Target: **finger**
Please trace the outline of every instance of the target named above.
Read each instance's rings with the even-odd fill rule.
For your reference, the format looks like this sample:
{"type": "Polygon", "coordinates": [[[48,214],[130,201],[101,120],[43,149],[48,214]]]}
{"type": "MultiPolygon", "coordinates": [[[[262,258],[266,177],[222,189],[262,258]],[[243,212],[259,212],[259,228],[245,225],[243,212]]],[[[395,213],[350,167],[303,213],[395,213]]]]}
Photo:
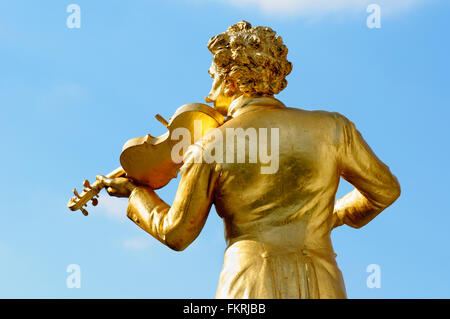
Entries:
{"type": "Polygon", "coordinates": [[[117,193],[117,190],[111,187],[109,187],[106,189],[109,195],[117,195],[118,191],[117,193]]]}
{"type": "Polygon", "coordinates": [[[104,185],[107,186],[111,186],[112,182],[112,179],[108,178],[105,176],[101,175],[97,175],[96,178],[96,179],[104,185]]]}

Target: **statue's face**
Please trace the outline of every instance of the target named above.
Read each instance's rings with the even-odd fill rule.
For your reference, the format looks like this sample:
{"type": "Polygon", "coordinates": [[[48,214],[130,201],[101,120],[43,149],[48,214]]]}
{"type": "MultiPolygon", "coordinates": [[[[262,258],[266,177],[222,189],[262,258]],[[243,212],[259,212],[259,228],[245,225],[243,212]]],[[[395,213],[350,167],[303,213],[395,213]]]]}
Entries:
{"type": "Polygon", "coordinates": [[[216,66],[213,62],[208,72],[213,79],[212,87],[210,92],[206,100],[209,103],[214,103],[214,108],[223,114],[227,115],[228,108],[234,98],[226,95],[224,91],[225,91],[225,82],[224,78],[220,76],[216,66]]]}

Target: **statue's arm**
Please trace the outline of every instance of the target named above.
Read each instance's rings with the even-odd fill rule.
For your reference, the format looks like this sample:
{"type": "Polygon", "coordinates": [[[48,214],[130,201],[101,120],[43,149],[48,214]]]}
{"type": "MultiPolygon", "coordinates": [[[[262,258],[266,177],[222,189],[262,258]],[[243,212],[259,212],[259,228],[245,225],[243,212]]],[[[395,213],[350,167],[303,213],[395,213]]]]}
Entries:
{"type": "Polygon", "coordinates": [[[342,136],[339,151],[339,167],[341,176],[356,188],[335,203],[333,218],[334,227],[345,224],[355,228],[359,228],[367,224],[400,196],[401,189],[397,178],[391,173],[389,168],[376,156],[355,127],[355,125],[346,118],[341,118],[342,136]]]}
{"type": "Polygon", "coordinates": [[[192,159],[194,155],[192,146],[185,157],[185,163],[181,169],[181,178],[177,192],[173,203],[171,207],[162,200],[158,196],[152,189],[145,187],[136,187],[130,195],[127,216],[144,230],[169,247],[177,251],[184,250],[199,234],[205,223],[213,201],[214,186],[218,175],[215,165],[203,163],[193,163],[192,159]]]}

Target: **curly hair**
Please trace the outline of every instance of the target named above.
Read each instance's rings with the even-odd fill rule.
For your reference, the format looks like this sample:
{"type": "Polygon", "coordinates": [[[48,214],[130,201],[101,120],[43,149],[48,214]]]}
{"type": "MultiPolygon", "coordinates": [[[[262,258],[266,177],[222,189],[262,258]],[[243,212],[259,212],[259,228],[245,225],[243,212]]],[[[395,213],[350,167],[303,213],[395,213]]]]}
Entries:
{"type": "Polygon", "coordinates": [[[284,45],[281,36],[276,36],[276,32],[268,27],[254,27],[246,21],[242,21],[229,27],[227,31],[211,38],[208,44],[208,48],[213,55],[213,62],[217,67],[217,71],[221,77],[225,79],[225,94],[232,96],[238,93],[248,95],[267,96],[271,96],[280,92],[287,86],[286,76],[292,71],[292,63],[287,60],[288,48],[284,45]]]}

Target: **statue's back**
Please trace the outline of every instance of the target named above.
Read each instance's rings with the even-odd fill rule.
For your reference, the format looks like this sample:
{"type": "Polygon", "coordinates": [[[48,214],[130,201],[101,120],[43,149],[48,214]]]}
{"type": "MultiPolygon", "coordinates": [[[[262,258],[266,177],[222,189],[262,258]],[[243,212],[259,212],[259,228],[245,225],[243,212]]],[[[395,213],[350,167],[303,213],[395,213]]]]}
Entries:
{"type": "MultiPolygon", "coordinates": [[[[221,174],[215,188],[214,202],[217,212],[224,219],[228,244],[223,271],[217,293],[218,297],[244,298],[292,298],[345,297],[345,290],[341,274],[334,260],[335,256],[330,241],[331,224],[335,194],[339,180],[336,158],[339,140],[339,114],[324,112],[310,112],[281,106],[254,108],[246,113],[244,107],[238,117],[229,121],[220,128],[224,137],[235,129],[236,134],[244,134],[248,137],[245,149],[245,163],[237,163],[237,155],[243,148],[235,143],[234,162],[224,160],[220,165],[221,174]],[[255,148],[252,132],[256,132],[258,152],[267,150],[271,160],[279,163],[262,163],[259,154],[256,163],[249,163],[255,148]],[[318,282],[327,282],[327,287],[319,287],[318,282]],[[279,139],[274,138],[277,128],[279,139]],[[266,174],[260,174],[265,166],[266,174]],[[270,171],[269,167],[278,169],[270,171]]],[[[230,154],[230,147],[223,149],[223,159],[230,154]]],[[[216,147],[213,143],[205,145],[206,150],[216,147]]]]}

